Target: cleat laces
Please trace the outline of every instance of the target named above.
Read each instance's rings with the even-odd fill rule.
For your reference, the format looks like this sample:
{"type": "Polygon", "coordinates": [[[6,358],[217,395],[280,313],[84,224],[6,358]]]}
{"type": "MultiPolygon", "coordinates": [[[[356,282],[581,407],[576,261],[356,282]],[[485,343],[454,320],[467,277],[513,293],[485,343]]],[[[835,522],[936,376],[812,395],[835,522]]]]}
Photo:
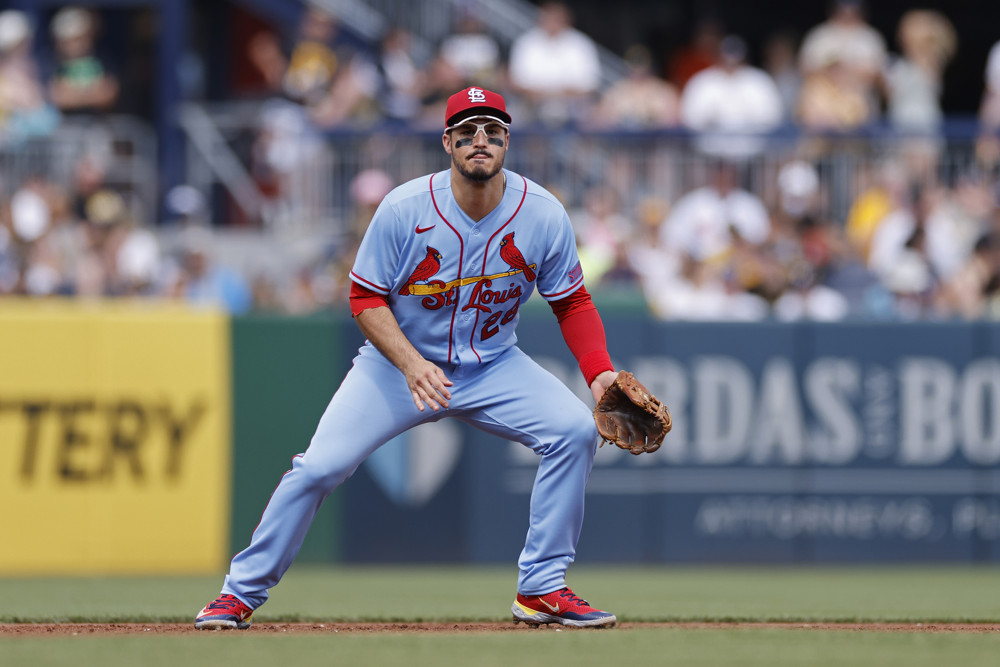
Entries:
{"type": "Polygon", "coordinates": [[[560,597],[565,598],[572,604],[580,606],[590,606],[587,601],[574,594],[572,590],[567,587],[563,589],[560,593],[560,597]]]}
{"type": "Polygon", "coordinates": [[[239,609],[239,607],[243,606],[239,599],[231,595],[224,595],[212,602],[207,609],[218,610],[235,611],[239,609]]]}

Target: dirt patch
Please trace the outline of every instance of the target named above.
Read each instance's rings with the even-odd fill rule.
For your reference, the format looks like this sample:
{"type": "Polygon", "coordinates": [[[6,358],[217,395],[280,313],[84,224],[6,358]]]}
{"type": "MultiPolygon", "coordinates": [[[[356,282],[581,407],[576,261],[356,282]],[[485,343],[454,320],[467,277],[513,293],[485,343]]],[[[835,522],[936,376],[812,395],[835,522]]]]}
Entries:
{"type": "MultiPolygon", "coordinates": [[[[589,630],[554,626],[535,627],[509,622],[481,623],[273,623],[255,623],[248,631],[197,631],[192,624],[148,623],[90,623],[0,624],[0,638],[21,637],[56,637],[148,634],[152,635],[175,634],[210,634],[217,632],[243,634],[269,634],[292,633],[305,634],[418,633],[462,633],[541,632],[562,630],[583,631],[589,630]]],[[[619,623],[617,629],[770,629],[904,633],[1000,633],[1000,624],[884,623],[737,623],[671,622],[667,623],[619,623]]]]}

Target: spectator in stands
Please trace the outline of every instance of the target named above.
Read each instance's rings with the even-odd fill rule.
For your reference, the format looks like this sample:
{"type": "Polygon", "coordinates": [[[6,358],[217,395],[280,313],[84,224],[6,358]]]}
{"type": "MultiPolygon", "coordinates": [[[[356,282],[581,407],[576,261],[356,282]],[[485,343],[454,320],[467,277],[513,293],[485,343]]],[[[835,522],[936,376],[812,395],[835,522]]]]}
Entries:
{"type": "Polygon", "coordinates": [[[910,184],[903,166],[896,160],[890,159],[881,164],[872,166],[859,174],[860,192],[850,205],[845,225],[847,239],[865,264],[869,265],[872,242],[879,226],[884,220],[897,213],[904,215],[910,193],[910,184]]]}
{"type": "Polygon", "coordinates": [[[231,314],[242,314],[249,311],[253,304],[253,294],[249,283],[241,273],[225,265],[214,257],[214,240],[209,230],[199,226],[190,226],[182,231],[180,239],[179,258],[180,271],[170,289],[172,294],[194,305],[220,308],[231,314]]]}
{"type": "Polygon", "coordinates": [[[53,39],[55,60],[54,69],[48,81],[49,93],[54,104],[64,113],[83,113],[92,114],[110,111],[115,107],[120,93],[118,78],[112,71],[108,63],[99,57],[96,47],[99,26],[96,14],[89,10],[79,7],[65,7],[56,13],[50,26],[53,39]]]}
{"type": "Polygon", "coordinates": [[[797,59],[797,41],[795,35],[791,32],[782,30],[772,33],[766,38],[763,48],[763,68],[773,80],[779,92],[782,104],[782,117],[784,122],[791,122],[795,120],[796,108],[802,84],[802,78],[797,59]]]}
{"type": "Polygon", "coordinates": [[[573,27],[572,16],[568,6],[561,2],[545,2],[539,9],[537,25],[514,40],[511,49],[509,68],[510,83],[528,104],[531,115],[545,124],[560,125],[580,120],[589,114],[601,81],[601,68],[596,45],[592,39],[573,27]]]}
{"type": "Polygon", "coordinates": [[[664,71],[665,79],[681,92],[692,77],[699,72],[712,66],[717,63],[720,44],[724,36],[724,31],[720,23],[712,17],[703,17],[696,21],[690,39],[684,44],[668,54],[664,71]]]}
{"type": "Polygon", "coordinates": [[[873,96],[869,94],[859,78],[853,75],[840,54],[832,51],[825,55],[826,60],[815,63],[804,77],[796,110],[797,121],[807,130],[843,132],[853,130],[874,120],[878,116],[873,96]]]}
{"type": "Polygon", "coordinates": [[[310,5],[305,10],[299,24],[299,31],[290,47],[284,47],[272,33],[260,33],[250,42],[250,58],[273,88],[305,110],[309,119],[319,127],[330,127],[368,116],[371,112],[372,100],[377,90],[378,80],[376,68],[371,61],[347,48],[338,38],[339,26],[336,17],[321,8],[310,5]]]}
{"type": "Polygon", "coordinates": [[[888,118],[897,127],[908,130],[936,130],[943,118],[940,100],[942,89],[943,69],[956,52],[957,38],[953,26],[946,17],[938,12],[927,10],[910,10],[903,15],[898,25],[897,38],[902,54],[892,59],[886,71],[888,118]]]}
{"type": "Polygon", "coordinates": [[[937,139],[940,126],[944,116],[941,106],[941,96],[943,85],[943,70],[954,54],[957,46],[956,32],[948,19],[938,12],[927,10],[910,10],[901,17],[896,36],[903,54],[892,58],[885,73],[888,118],[895,127],[907,133],[920,133],[921,136],[903,138],[902,150],[908,170],[919,181],[929,183],[934,179],[941,142],[937,139]]]}
{"type": "Polygon", "coordinates": [[[107,159],[95,153],[86,153],[78,158],[74,164],[71,174],[71,190],[69,196],[70,213],[78,222],[87,219],[87,203],[91,196],[102,190],[105,186],[107,177],[107,159]]]}
{"type": "Polygon", "coordinates": [[[380,111],[375,101],[379,80],[378,70],[372,59],[347,46],[339,38],[339,26],[335,16],[316,6],[310,4],[304,12],[292,45],[285,47],[269,31],[258,34],[250,42],[250,58],[280,95],[261,105],[257,131],[251,149],[250,170],[259,188],[267,193],[269,207],[296,216],[302,209],[315,210],[324,195],[320,188],[310,187],[328,159],[329,151],[321,131],[334,127],[367,126],[380,120],[380,111]]]}
{"type": "Polygon", "coordinates": [[[878,87],[887,60],[885,40],[879,32],[866,22],[863,0],[833,0],[827,20],[808,31],[803,40],[799,55],[800,65],[804,76],[808,77],[830,67],[834,62],[842,70],[835,79],[864,96],[869,108],[878,109],[879,100],[878,87]]]}
{"type": "Polygon", "coordinates": [[[11,196],[9,206],[10,232],[9,243],[14,274],[11,293],[35,296],[43,296],[56,293],[62,282],[61,270],[48,250],[47,236],[52,232],[52,213],[48,195],[48,185],[43,179],[36,177],[27,180],[11,196]]]}
{"type": "Polygon", "coordinates": [[[117,242],[113,257],[114,267],[114,277],[113,294],[120,296],[160,296],[164,288],[164,270],[165,266],[159,238],[155,232],[136,217],[132,206],[124,217],[117,233],[117,242]]]}
{"type": "Polygon", "coordinates": [[[31,137],[49,135],[59,123],[59,114],[48,101],[38,67],[31,53],[33,32],[30,22],[23,12],[15,10],[0,11],[0,144],[17,142],[31,137]]]}
{"type": "MultiPolygon", "coordinates": [[[[738,187],[739,166],[724,160],[714,160],[696,167],[705,171],[709,183],[680,197],[655,229],[658,238],[654,242],[645,235],[632,248],[631,255],[634,265],[642,278],[643,290],[651,310],[664,319],[753,321],[767,317],[769,312],[766,283],[774,282],[774,264],[763,252],[771,227],[763,202],[756,196],[738,187]]],[[[642,229],[652,233],[654,227],[641,209],[638,213],[642,229]]],[[[664,202],[646,202],[662,209],[664,202]]]]}
{"type": "Polygon", "coordinates": [[[299,294],[307,294],[308,298],[299,299],[301,311],[306,303],[311,303],[310,308],[328,307],[336,303],[347,303],[351,287],[349,275],[360,243],[376,210],[386,196],[397,184],[386,171],[375,167],[359,171],[350,182],[349,193],[351,204],[351,214],[343,236],[334,243],[322,259],[308,273],[308,287],[299,290],[299,294]]]}
{"type": "Polygon", "coordinates": [[[661,292],[666,289],[680,272],[679,262],[680,254],[663,245],[661,227],[669,212],[670,203],[660,196],[650,195],[640,198],[635,206],[635,218],[636,232],[627,241],[628,261],[637,277],[637,286],[641,289],[652,312],[658,316],[666,316],[657,310],[661,292]]]}
{"type": "Polygon", "coordinates": [[[821,191],[818,173],[812,165],[802,160],[792,160],[781,167],[777,176],[778,198],[772,218],[772,234],[766,245],[766,259],[774,264],[764,264],[772,270],[764,275],[760,291],[773,302],[773,312],[778,319],[785,321],[803,319],[829,321],[842,319],[847,316],[850,308],[847,297],[823,283],[834,269],[836,246],[833,225],[824,219],[820,211],[821,191]]]}
{"type": "Polygon", "coordinates": [[[595,290],[607,293],[612,291],[618,294],[633,294],[638,298],[642,299],[641,282],[641,277],[630,261],[629,246],[624,240],[615,245],[611,262],[598,281],[595,286],[595,290]]]}
{"type": "Polygon", "coordinates": [[[77,264],[75,278],[76,293],[81,296],[92,297],[120,296],[126,291],[121,282],[117,262],[120,249],[131,228],[130,214],[127,203],[122,194],[109,187],[102,187],[86,199],[83,225],[86,241],[85,247],[77,264]]]}
{"type": "Polygon", "coordinates": [[[758,245],[766,241],[770,232],[770,223],[767,211],[759,197],[738,187],[738,169],[736,165],[724,160],[713,160],[709,167],[710,183],[686,194],[679,199],[664,222],[661,230],[663,246],[676,251],[685,253],[697,262],[724,263],[737,237],[753,245],[758,245]]]}
{"type": "Polygon", "coordinates": [[[425,83],[422,99],[422,110],[418,122],[419,127],[438,129],[440,125],[440,119],[445,113],[448,98],[457,90],[464,86],[469,87],[464,82],[463,76],[443,54],[439,53],[428,66],[425,73],[425,83]]]}
{"type": "Polygon", "coordinates": [[[473,5],[459,7],[454,28],[442,41],[438,50],[441,58],[457,73],[461,81],[455,85],[462,89],[476,84],[492,90],[504,89],[504,56],[498,39],[491,33],[480,19],[473,5]]]}
{"type": "Polygon", "coordinates": [[[380,80],[379,89],[376,99],[383,118],[390,121],[407,122],[415,120],[420,113],[424,82],[424,76],[421,66],[413,57],[412,36],[408,31],[399,27],[393,27],[388,30],[382,38],[377,61],[377,67],[380,80]]]}
{"type": "Polygon", "coordinates": [[[893,317],[913,321],[932,315],[933,297],[939,286],[938,278],[932,270],[926,256],[927,240],[925,228],[919,225],[897,253],[893,264],[880,274],[880,281],[893,297],[893,317]]]}
{"type": "Polygon", "coordinates": [[[694,75],[683,90],[681,96],[681,117],[684,125],[703,134],[698,145],[706,153],[730,157],[746,157],[762,151],[765,143],[755,135],[768,132],[778,126],[782,119],[782,106],[780,94],[774,82],[767,73],[746,63],[746,44],[741,38],[731,35],[722,40],[716,64],[694,75]]]}
{"type": "Polygon", "coordinates": [[[936,304],[939,314],[948,317],[959,317],[965,319],[973,319],[986,318],[996,320],[1000,319],[1000,232],[992,231],[985,234],[978,239],[969,258],[943,285],[937,296],[936,304]]]}
{"type": "Polygon", "coordinates": [[[980,135],[976,147],[977,157],[984,167],[991,168],[1000,163],[1000,40],[990,48],[985,69],[985,85],[979,111],[980,135]]]}
{"type": "Polygon", "coordinates": [[[16,252],[15,243],[11,229],[9,215],[5,209],[7,209],[6,202],[0,199],[0,295],[6,295],[14,293],[20,278],[20,274],[16,252]]]}
{"type": "Polygon", "coordinates": [[[254,36],[248,45],[248,54],[251,61],[258,69],[271,87],[293,101],[307,107],[315,107],[327,95],[342,64],[337,54],[337,37],[338,27],[335,18],[327,12],[314,8],[307,8],[299,24],[299,30],[291,45],[283,44],[273,32],[261,32],[254,36]]]}
{"type": "Polygon", "coordinates": [[[702,321],[760,321],[769,315],[769,305],[764,299],[741,289],[731,281],[724,266],[720,264],[698,261],[682,252],[677,258],[679,270],[659,286],[647,288],[645,292],[650,309],[662,319],[702,321]]]}
{"type": "Polygon", "coordinates": [[[995,187],[996,183],[995,178],[976,169],[971,169],[964,173],[959,174],[955,183],[948,192],[948,196],[935,213],[946,219],[942,226],[946,227],[955,239],[954,246],[956,250],[950,262],[942,262],[942,266],[948,267],[942,272],[945,279],[960,265],[967,261],[977,240],[990,232],[992,218],[997,210],[995,187]]]}
{"type": "Polygon", "coordinates": [[[87,232],[82,221],[74,215],[71,206],[71,192],[51,181],[38,179],[38,191],[45,200],[49,215],[48,229],[36,244],[32,263],[43,265],[47,271],[58,277],[52,293],[60,295],[74,295],[78,293],[77,281],[81,264],[87,256],[88,242],[87,232]]]}
{"type": "Polygon", "coordinates": [[[584,206],[582,210],[572,212],[570,216],[575,229],[580,260],[585,274],[596,284],[600,282],[605,273],[610,270],[619,257],[619,250],[633,234],[633,224],[621,211],[621,199],[613,189],[602,183],[589,188],[583,195],[584,206]]]}
{"type": "Polygon", "coordinates": [[[71,197],[63,197],[57,206],[53,206],[53,230],[46,238],[46,250],[53,266],[60,267],[67,280],[65,288],[58,291],[88,297],[159,296],[162,291],[162,259],[159,240],[154,231],[142,225],[135,217],[135,208],[126,196],[111,187],[103,185],[82,200],[83,219],[74,217],[71,197]]]}
{"type": "Polygon", "coordinates": [[[931,298],[940,284],[941,272],[936,264],[934,251],[941,251],[943,245],[949,241],[948,231],[934,225],[932,214],[941,192],[937,189],[914,186],[905,206],[897,208],[878,224],[872,238],[868,264],[888,290],[895,295],[897,315],[911,320],[930,314],[931,298]]]}
{"type": "Polygon", "coordinates": [[[914,181],[921,185],[925,193],[927,252],[928,259],[936,275],[942,281],[948,280],[971,256],[975,242],[989,229],[989,220],[992,213],[992,180],[973,172],[960,175],[955,185],[949,188],[936,183],[914,181]]]}
{"type": "Polygon", "coordinates": [[[624,59],[628,67],[628,75],[614,84],[602,94],[591,121],[595,127],[614,127],[634,129],[657,129],[677,126],[680,122],[680,100],[677,90],[670,84],[653,74],[651,54],[644,45],[633,45],[625,53],[624,59]]]}
{"type": "Polygon", "coordinates": [[[914,253],[920,253],[930,274],[938,280],[946,280],[965,262],[976,239],[986,227],[983,218],[987,215],[981,204],[981,186],[973,179],[963,178],[954,192],[943,186],[912,181],[906,187],[891,170],[883,182],[887,190],[870,190],[859,199],[859,203],[867,199],[871,202],[855,207],[856,216],[849,219],[848,232],[860,248],[864,248],[862,214],[869,220],[868,252],[865,256],[868,266],[881,277],[897,267],[901,255],[912,264],[915,258],[914,253]],[[868,206],[869,214],[860,213],[861,206],[868,206]],[[876,198],[883,198],[881,205],[876,198]]]}

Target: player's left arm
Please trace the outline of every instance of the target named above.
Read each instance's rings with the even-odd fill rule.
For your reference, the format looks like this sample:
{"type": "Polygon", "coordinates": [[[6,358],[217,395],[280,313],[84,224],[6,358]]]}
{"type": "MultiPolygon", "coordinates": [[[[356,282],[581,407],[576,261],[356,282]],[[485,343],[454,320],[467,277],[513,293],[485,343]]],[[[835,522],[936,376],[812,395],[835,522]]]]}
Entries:
{"type": "Polygon", "coordinates": [[[570,350],[578,362],[581,371],[591,390],[596,403],[604,393],[605,389],[614,382],[616,375],[607,350],[606,337],[603,322],[586,287],[582,286],[564,298],[549,303],[558,320],[562,334],[570,350]]]}
{"type": "Polygon", "coordinates": [[[607,348],[604,325],[588,291],[585,287],[572,224],[564,208],[552,198],[553,208],[547,209],[547,252],[539,267],[536,289],[548,302],[559,322],[563,337],[577,361],[596,402],[603,396],[604,390],[613,383],[616,376],[607,348]]]}

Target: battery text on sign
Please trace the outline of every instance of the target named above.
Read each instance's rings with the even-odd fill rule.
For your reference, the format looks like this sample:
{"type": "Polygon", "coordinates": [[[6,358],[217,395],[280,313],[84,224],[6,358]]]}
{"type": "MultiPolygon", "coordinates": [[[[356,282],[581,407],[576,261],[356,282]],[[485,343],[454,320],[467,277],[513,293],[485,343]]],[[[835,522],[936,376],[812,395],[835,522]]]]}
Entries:
{"type": "Polygon", "coordinates": [[[59,399],[0,399],[0,419],[20,421],[14,443],[21,448],[20,470],[21,481],[30,484],[49,474],[63,482],[111,481],[124,476],[142,484],[157,478],[175,482],[180,477],[186,445],[207,410],[206,400],[195,399],[185,406],[163,401],[144,401],[131,399],[100,401],[89,398],[59,399]]]}

